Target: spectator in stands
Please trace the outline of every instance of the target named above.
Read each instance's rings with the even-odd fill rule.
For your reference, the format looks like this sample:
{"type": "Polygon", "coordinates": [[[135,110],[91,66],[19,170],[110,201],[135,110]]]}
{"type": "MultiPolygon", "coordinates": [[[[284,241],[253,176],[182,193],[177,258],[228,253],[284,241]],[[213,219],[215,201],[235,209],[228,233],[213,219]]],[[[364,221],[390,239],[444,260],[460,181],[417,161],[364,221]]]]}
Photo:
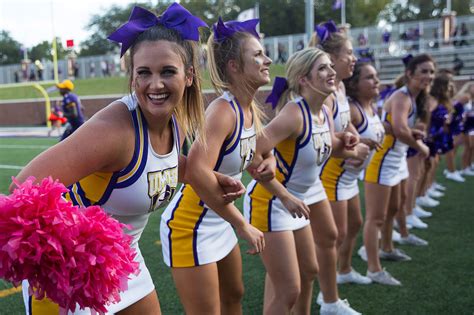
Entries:
{"type": "Polygon", "coordinates": [[[453,71],[455,75],[460,75],[461,71],[462,70],[464,66],[464,62],[461,60],[457,54],[454,54],[453,67],[453,71]]]}
{"type": "Polygon", "coordinates": [[[269,47],[269,46],[267,43],[264,47],[265,53],[265,55],[269,57],[270,59],[271,57],[271,53],[269,47]]]}
{"type": "Polygon", "coordinates": [[[434,29],[433,30],[433,40],[430,45],[433,49],[437,49],[439,46],[439,41],[438,36],[439,38],[438,29],[436,28],[434,29]]]}
{"type": "Polygon", "coordinates": [[[36,60],[35,63],[37,74],[37,79],[40,81],[44,80],[43,79],[43,72],[44,68],[40,60],[36,60]]]}
{"type": "Polygon", "coordinates": [[[466,25],[467,24],[463,22],[461,25],[460,33],[461,39],[459,43],[459,46],[463,46],[464,45],[468,46],[470,44],[466,41],[466,37],[468,37],[469,33],[469,31],[466,25]]]}
{"type": "Polygon", "coordinates": [[[299,40],[296,46],[296,50],[299,51],[303,49],[304,47],[304,42],[303,40],[299,40]]]}
{"type": "Polygon", "coordinates": [[[386,45],[388,45],[390,42],[391,34],[389,30],[387,29],[386,28],[382,35],[382,43],[386,45]]]}
{"type": "Polygon", "coordinates": [[[280,63],[282,64],[286,63],[287,57],[286,53],[286,49],[284,45],[280,43],[278,45],[278,57],[276,61],[276,63],[280,63]]]}
{"type": "Polygon", "coordinates": [[[95,64],[92,60],[89,65],[89,69],[90,77],[93,78],[95,77],[95,64]]]}
{"type": "Polygon", "coordinates": [[[18,83],[20,80],[20,76],[19,71],[14,71],[13,76],[14,74],[14,79],[15,83],[18,83]]]}
{"type": "Polygon", "coordinates": [[[363,33],[360,33],[358,37],[358,45],[361,47],[365,47],[367,44],[367,39],[363,33]]]}

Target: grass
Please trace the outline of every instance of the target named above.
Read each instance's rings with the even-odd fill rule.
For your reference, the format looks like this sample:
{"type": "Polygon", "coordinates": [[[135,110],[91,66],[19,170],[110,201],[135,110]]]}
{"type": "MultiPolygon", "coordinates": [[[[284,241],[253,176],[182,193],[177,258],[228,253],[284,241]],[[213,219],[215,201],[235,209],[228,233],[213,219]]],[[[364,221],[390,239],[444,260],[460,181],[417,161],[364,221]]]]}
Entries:
{"type": "MultiPolygon", "coordinates": [[[[442,199],[441,205],[434,209],[434,217],[426,220],[429,225],[427,230],[416,230],[416,234],[430,242],[428,248],[402,246],[413,259],[411,262],[395,263],[384,262],[383,264],[394,276],[402,281],[403,286],[396,288],[378,285],[361,286],[349,285],[340,285],[340,293],[343,298],[348,298],[355,309],[366,314],[473,314],[474,306],[474,272],[472,268],[474,260],[474,246],[472,240],[474,236],[474,215],[471,196],[474,178],[470,178],[463,184],[448,182],[438,173],[438,181],[447,187],[447,194],[442,199]]],[[[140,241],[141,249],[156,285],[162,308],[163,314],[184,314],[173,284],[170,271],[162,261],[161,248],[156,242],[159,238],[159,221],[160,213],[154,213],[140,241]]],[[[243,254],[244,280],[246,291],[243,303],[244,314],[262,314],[264,270],[258,257],[253,257],[243,254]]],[[[0,138],[0,164],[22,166],[44,149],[40,148],[22,148],[14,149],[11,145],[21,145],[48,146],[54,144],[56,140],[41,138],[0,138]]],[[[0,309],[2,314],[24,314],[21,294],[17,293],[2,297],[2,292],[12,286],[0,280],[0,309]]],[[[10,177],[16,174],[19,170],[7,169],[0,169],[0,193],[7,193],[10,177]]],[[[355,254],[352,265],[360,272],[365,272],[367,265],[355,254]]],[[[360,236],[355,247],[359,248],[361,241],[360,236]]],[[[249,179],[246,175],[243,180],[246,184],[249,179]]],[[[312,314],[318,313],[314,305],[312,314]]],[[[247,246],[242,243],[242,253],[247,246]]],[[[315,294],[319,290],[315,283],[315,294]]],[[[440,165],[439,170],[444,169],[444,165],[440,165]]],[[[241,209],[241,200],[237,204],[241,209]]]]}
{"type": "MultiPolygon", "coordinates": [[[[100,78],[78,79],[74,81],[75,87],[74,92],[80,96],[106,95],[109,94],[125,94],[129,91],[128,84],[128,77],[107,77],[105,78],[100,78]]],[[[0,87],[0,100],[26,99],[39,98],[43,98],[40,92],[30,85],[21,84],[17,86],[0,87]]],[[[271,70],[272,78],[275,76],[284,76],[284,66],[279,64],[277,65],[272,65],[271,70]]],[[[202,75],[203,80],[202,89],[212,89],[208,71],[203,71],[202,75]]],[[[50,83],[48,84],[39,84],[46,89],[54,85],[50,83]]],[[[60,96],[58,92],[54,92],[49,96],[54,97],[58,97],[60,96]]]]}

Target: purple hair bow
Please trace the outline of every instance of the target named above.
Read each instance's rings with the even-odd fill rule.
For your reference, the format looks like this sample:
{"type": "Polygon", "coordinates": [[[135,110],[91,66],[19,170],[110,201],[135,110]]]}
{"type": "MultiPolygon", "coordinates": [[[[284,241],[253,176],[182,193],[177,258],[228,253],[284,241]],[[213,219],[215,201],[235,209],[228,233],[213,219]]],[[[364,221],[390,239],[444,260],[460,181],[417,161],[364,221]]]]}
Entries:
{"type": "Polygon", "coordinates": [[[272,110],[273,108],[274,110],[277,105],[280,98],[284,91],[288,89],[288,83],[286,79],[286,78],[277,76],[275,79],[271,92],[266,99],[265,103],[271,103],[272,105],[272,110]]]}
{"type": "Polygon", "coordinates": [[[336,24],[335,24],[333,20],[329,20],[329,21],[321,25],[316,25],[315,27],[315,31],[319,37],[321,44],[329,38],[331,33],[339,32],[339,31],[336,24]]]}
{"type": "Polygon", "coordinates": [[[237,21],[228,21],[224,23],[221,17],[219,17],[217,23],[213,24],[214,39],[216,42],[220,42],[228,38],[232,37],[234,33],[239,32],[244,32],[249,33],[258,39],[261,39],[256,29],[257,24],[259,23],[259,19],[252,19],[245,21],[241,22],[237,21]]]}
{"type": "Polygon", "coordinates": [[[411,59],[413,59],[413,55],[411,54],[410,54],[406,55],[406,56],[402,58],[402,61],[405,66],[406,67],[407,67],[411,59]]]}
{"type": "Polygon", "coordinates": [[[177,3],[173,3],[164,11],[162,15],[158,17],[153,13],[141,7],[135,6],[129,18],[128,22],[123,25],[110,35],[109,34],[108,39],[122,44],[121,51],[121,57],[135,41],[138,36],[146,30],[154,26],[159,24],[169,29],[174,29],[180,34],[183,39],[197,41],[199,40],[199,27],[205,27],[208,25],[197,17],[192,15],[189,11],[177,3]]]}

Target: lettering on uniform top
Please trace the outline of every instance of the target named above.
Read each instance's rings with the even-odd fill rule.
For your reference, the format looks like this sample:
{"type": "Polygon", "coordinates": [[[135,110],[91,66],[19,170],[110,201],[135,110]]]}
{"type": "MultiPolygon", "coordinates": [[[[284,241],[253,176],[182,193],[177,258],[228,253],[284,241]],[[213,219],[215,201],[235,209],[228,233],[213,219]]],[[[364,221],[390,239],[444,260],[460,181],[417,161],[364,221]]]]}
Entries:
{"type": "Polygon", "coordinates": [[[152,172],[148,172],[147,176],[148,180],[148,194],[151,200],[150,203],[149,212],[155,211],[157,209],[164,203],[170,201],[174,195],[177,187],[178,179],[178,169],[176,165],[175,167],[163,170],[152,172]]]}
{"type": "Polygon", "coordinates": [[[255,152],[256,148],[256,135],[246,138],[242,138],[240,141],[240,150],[241,164],[240,171],[242,171],[246,169],[251,163],[254,157],[255,152]]]}
{"type": "Polygon", "coordinates": [[[314,148],[316,152],[316,161],[318,166],[319,166],[325,162],[329,157],[331,153],[331,138],[330,131],[325,131],[321,133],[314,133],[313,132],[312,137],[314,148]]]}
{"type": "Polygon", "coordinates": [[[378,122],[370,125],[371,128],[373,128],[374,133],[376,137],[376,139],[375,141],[381,144],[383,140],[385,132],[383,125],[379,122],[378,122]]]}
{"type": "Polygon", "coordinates": [[[341,112],[340,115],[340,120],[342,128],[342,130],[345,130],[348,126],[351,118],[350,115],[350,109],[349,111],[341,112]]]}

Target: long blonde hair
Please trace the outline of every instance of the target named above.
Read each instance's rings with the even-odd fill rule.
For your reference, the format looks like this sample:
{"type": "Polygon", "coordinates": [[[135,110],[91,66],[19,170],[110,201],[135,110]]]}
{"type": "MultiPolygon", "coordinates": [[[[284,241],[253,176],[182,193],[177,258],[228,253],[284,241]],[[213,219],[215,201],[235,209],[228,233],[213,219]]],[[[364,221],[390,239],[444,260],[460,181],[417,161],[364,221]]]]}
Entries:
{"type": "Polygon", "coordinates": [[[288,85],[288,89],[284,91],[279,100],[277,106],[277,111],[280,111],[283,106],[290,100],[301,94],[300,93],[300,79],[307,76],[311,79],[311,71],[315,62],[321,57],[327,54],[323,51],[317,48],[313,47],[308,47],[293,54],[288,60],[286,66],[286,77],[288,85]]]}
{"type": "MultiPolygon", "coordinates": [[[[244,67],[243,54],[243,45],[244,41],[254,37],[250,34],[245,32],[236,32],[230,37],[222,41],[216,41],[212,32],[207,43],[208,48],[207,50],[209,75],[213,86],[219,96],[221,95],[226,91],[230,89],[232,85],[229,74],[227,72],[227,65],[230,60],[235,60],[242,72],[244,67]]],[[[250,105],[250,109],[253,115],[253,120],[257,134],[263,129],[263,119],[265,119],[265,114],[261,109],[257,101],[253,99],[250,105]]],[[[244,85],[245,89],[251,95],[249,82],[238,82],[244,85]]]]}
{"type": "Polygon", "coordinates": [[[180,126],[187,138],[192,139],[198,138],[202,140],[204,131],[204,104],[201,89],[201,79],[199,61],[199,43],[191,40],[183,40],[181,36],[177,31],[164,27],[160,25],[156,25],[143,32],[136,40],[130,48],[129,71],[130,76],[129,83],[130,92],[132,91],[133,73],[134,64],[133,59],[134,55],[141,43],[148,41],[154,41],[165,40],[171,42],[176,43],[178,48],[176,52],[181,58],[185,67],[185,71],[192,69],[193,75],[192,86],[186,87],[182,99],[182,103],[175,107],[174,114],[180,126]]]}

